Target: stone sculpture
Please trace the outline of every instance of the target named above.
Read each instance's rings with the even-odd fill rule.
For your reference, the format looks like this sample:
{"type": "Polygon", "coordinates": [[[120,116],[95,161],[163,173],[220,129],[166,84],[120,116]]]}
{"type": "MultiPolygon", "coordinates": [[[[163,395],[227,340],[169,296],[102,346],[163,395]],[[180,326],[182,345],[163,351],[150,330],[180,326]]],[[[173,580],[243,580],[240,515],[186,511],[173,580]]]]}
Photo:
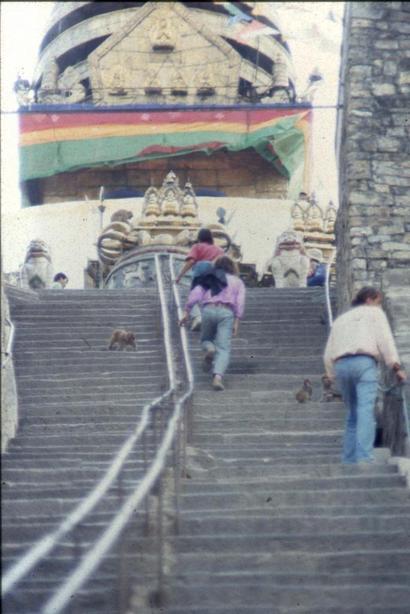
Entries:
{"type": "Polygon", "coordinates": [[[190,217],[193,218],[197,217],[198,213],[198,206],[191,182],[187,182],[185,185],[183,198],[181,207],[180,212],[181,216],[186,218],[190,217]]]}
{"type": "Polygon", "coordinates": [[[322,210],[318,204],[314,195],[314,193],[310,200],[311,203],[306,212],[306,231],[323,231],[324,223],[323,214],[322,210]]]}
{"type": "Polygon", "coordinates": [[[14,85],[14,91],[16,95],[18,106],[27,106],[33,102],[33,90],[32,90],[29,82],[25,78],[24,80],[19,74],[14,85]]]}
{"type": "Polygon", "coordinates": [[[145,194],[144,199],[143,215],[148,217],[151,216],[158,216],[161,214],[161,210],[159,202],[159,194],[157,188],[152,186],[148,188],[145,194]]]}
{"type": "Polygon", "coordinates": [[[80,76],[77,71],[73,66],[68,66],[58,80],[58,87],[61,98],[61,102],[73,104],[83,101],[86,96],[86,90],[80,81],[80,76]]]}
{"type": "Polygon", "coordinates": [[[273,87],[271,91],[271,101],[279,103],[289,103],[291,96],[289,86],[289,72],[288,65],[281,55],[277,55],[274,59],[272,79],[273,81],[273,87]]]}
{"type": "Polygon", "coordinates": [[[44,241],[40,239],[36,239],[31,241],[28,247],[21,273],[21,277],[22,287],[37,290],[50,287],[52,282],[53,272],[50,253],[48,247],[44,241]]]}
{"type": "Polygon", "coordinates": [[[306,287],[307,284],[306,279],[309,269],[310,262],[304,251],[302,235],[294,230],[287,230],[278,237],[274,254],[271,260],[272,273],[275,281],[276,288],[295,287],[306,287]]]}
{"type": "Polygon", "coordinates": [[[122,254],[125,249],[129,249],[136,246],[138,243],[138,237],[132,233],[133,227],[128,221],[113,220],[102,232],[97,243],[97,248],[100,259],[105,265],[113,265],[122,254]]]}
{"type": "MultiPolygon", "coordinates": [[[[144,196],[144,202],[141,217],[134,222],[132,211],[121,209],[115,212],[111,217],[110,223],[101,233],[97,242],[97,249],[100,260],[103,266],[103,277],[106,278],[113,266],[117,265],[122,256],[126,254],[128,260],[131,251],[137,256],[147,250],[151,253],[159,250],[172,248],[175,253],[185,254],[194,243],[201,225],[198,216],[198,205],[194,189],[190,181],[186,182],[184,189],[180,189],[178,178],[173,171],[169,171],[163,181],[162,186],[158,189],[152,186],[148,188],[144,196]]],[[[241,257],[241,253],[238,245],[234,244],[224,226],[220,224],[213,224],[209,226],[212,232],[216,243],[238,261],[241,257]]],[[[129,273],[126,280],[122,280],[121,284],[128,284],[143,283],[140,272],[129,273]]]]}
{"type": "Polygon", "coordinates": [[[40,88],[37,93],[38,102],[43,103],[54,104],[61,101],[61,96],[60,91],[58,88],[58,79],[59,69],[56,58],[51,58],[44,71],[40,88]]]}
{"type": "Polygon", "coordinates": [[[324,229],[326,233],[333,233],[335,225],[337,214],[337,210],[333,202],[330,201],[324,215],[324,229]]]}

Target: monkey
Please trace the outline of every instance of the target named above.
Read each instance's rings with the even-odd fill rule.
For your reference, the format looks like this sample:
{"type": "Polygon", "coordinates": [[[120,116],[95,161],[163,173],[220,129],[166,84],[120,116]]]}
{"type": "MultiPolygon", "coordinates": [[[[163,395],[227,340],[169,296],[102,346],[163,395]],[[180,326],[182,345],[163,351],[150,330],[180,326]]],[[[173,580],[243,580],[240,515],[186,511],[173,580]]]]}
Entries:
{"type": "Polygon", "coordinates": [[[136,350],[135,334],[129,331],[121,329],[115,329],[112,334],[108,347],[109,350],[124,350],[128,351],[133,349],[136,350]]]}
{"type": "Polygon", "coordinates": [[[311,399],[313,390],[311,382],[308,378],[303,381],[303,385],[301,389],[296,393],[295,397],[298,402],[302,403],[306,401],[311,399]]]}
{"type": "Polygon", "coordinates": [[[112,214],[111,218],[111,222],[118,221],[124,222],[128,222],[133,216],[133,212],[124,209],[120,209],[118,210],[112,214]]]}
{"type": "Polygon", "coordinates": [[[341,398],[341,394],[333,388],[333,382],[330,377],[325,374],[321,377],[322,383],[322,389],[323,387],[321,402],[330,402],[333,400],[341,398]]]}

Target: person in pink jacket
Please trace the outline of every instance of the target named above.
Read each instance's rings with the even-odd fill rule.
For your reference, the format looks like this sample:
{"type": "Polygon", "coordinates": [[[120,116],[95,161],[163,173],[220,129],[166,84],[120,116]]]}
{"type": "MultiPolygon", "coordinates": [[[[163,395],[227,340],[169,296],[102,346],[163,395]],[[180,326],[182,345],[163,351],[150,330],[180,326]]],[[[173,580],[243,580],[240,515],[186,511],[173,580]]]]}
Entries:
{"type": "Polygon", "coordinates": [[[220,256],[214,263],[214,270],[225,273],[226,281],[216,293],[198,284],[190,292],[180,324],[185,325],[188,320],[190,311],[194,305],[201,304],[202,310],[201,344],[204,351],[204,370],[213,370],[212,387],[216,390],[224,390],[222,378],[229,364],[230,357],[231,341],[232,336],[237,334],[239,326],[239,320],[243,317],[245,301],[245,287],[242,281],[238,276],[237,268],[233,260],[226,256],[220,256]]]}
{"type": "Polygon", "coordinates": [[[394,371],[398,382],[404,382],[407,377],[401,365],[391,329],[386,316],[381,307],[383,297],[380,290],[370,287],[364,287],[357,294],[352,303],[352,308],[335,320],[327,342],[324,354],[325,373],[332,379],[336,379],[339,388],[348,411],[344,439],[342,460],[344,464],[357,464],[369,463],[374,460],[373,451],[376,426],[374,412],[378,382],[377,362],[381,359],[394,371]]]}

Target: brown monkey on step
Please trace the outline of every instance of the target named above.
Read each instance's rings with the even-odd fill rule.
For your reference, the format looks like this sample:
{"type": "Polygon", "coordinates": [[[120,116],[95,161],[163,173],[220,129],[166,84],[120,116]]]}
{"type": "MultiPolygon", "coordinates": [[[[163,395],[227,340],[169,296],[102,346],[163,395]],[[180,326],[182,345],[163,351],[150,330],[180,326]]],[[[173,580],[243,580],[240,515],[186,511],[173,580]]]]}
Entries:
{"type": "Polygon", "coordinates": [[[135,334],[129,331],[121,329],[115,329],[112,334],[108,347],[109,350],[136,350],[135,334]]]}
{"type": "Polygon", "coordinates": [[[321,402],[330,402],[337,399],[341,399],[341,394],[336,390],[335,390],[333,386],[334,384],[331,378],[325,374],[321,377],[322,383],[322,389],[323,387],[321,402]]]}
{"type": "Polygon", "coordinates": [[[302,403],[306,401],[311,399],[313,390],[311,382],[308,378],[303,381],[303,385],[301,389],[296,393],[295,397],[298,402],[302,403]]]}

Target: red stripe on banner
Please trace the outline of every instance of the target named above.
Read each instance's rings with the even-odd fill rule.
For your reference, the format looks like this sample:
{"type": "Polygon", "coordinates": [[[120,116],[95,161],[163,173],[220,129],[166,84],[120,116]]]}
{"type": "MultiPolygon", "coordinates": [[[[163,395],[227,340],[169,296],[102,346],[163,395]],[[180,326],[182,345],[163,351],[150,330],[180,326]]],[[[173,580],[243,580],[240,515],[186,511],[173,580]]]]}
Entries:
{"type": "Polygon", "coordinates": [[[158,125],[172,123],[176,124],[202,122],[206,123],[223,122],[242,123],[252,125],[278,118],[287,117],[305,112],[307,118],[310,114],[308,110],[294,108],[296,109],[283,109],[209,110],[205,111],[201,110],[154,111],[138,112],[92,112],[86,113],[82,112],[50,113],[25,113],[20,115],[20,133],[25,133],[45,130],[88,126],[144,124],[151,123],[158,125]]]}
{"type": "Polygon", "coordinates": [[[139,152],[138,153],[139,156],[154,154],[171,154],[176,153],[180,151],[184,151],[188,149],[191,151],[196,150],[211,149],[215,149],[226,145],[225,143],[216,141],[210,142],[205,142],[198,145],[189,145],[177,147],[175,146],[169,146],[153,145],[146,148],[139,152]]]}

